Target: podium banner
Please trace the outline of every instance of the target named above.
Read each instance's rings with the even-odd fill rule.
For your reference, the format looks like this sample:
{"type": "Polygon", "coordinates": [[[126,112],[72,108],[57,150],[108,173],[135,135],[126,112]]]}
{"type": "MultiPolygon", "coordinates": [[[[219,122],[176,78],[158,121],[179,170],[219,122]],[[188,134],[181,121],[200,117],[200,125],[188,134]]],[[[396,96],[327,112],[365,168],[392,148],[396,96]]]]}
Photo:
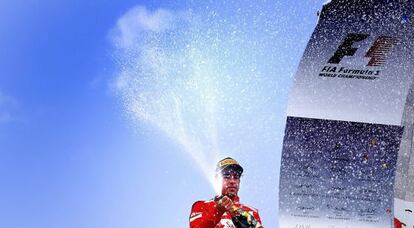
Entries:
{"type": "Polygon", "coordinates": [[[299,65],[289,99],[280,178],[280,228],[351,228],[356,227],[389,228],[400,222],[406,224],[414,224],[414,216],[406,214],[414,201],[414,190],[407,186],[410,178],[414,177],[414,158],[411,146],[413,137],[414,108],[412,83],[414,74],[414,23],[414,1],[381,0],[333,0],[323,6],[317,27],[312,35],[299,65]]]}
{"type": "Polygon", "coordinates": [[[297,117],[288,117],[282,157],[280,188],[280,215],[281,227],[301,227],[305,228],[320,227],[362,227],[367,228],[390,227],[392,215],[393,189],[394,176],[398,153],[398,149],[402,132],[402,128],[398,126],[303,118],[297,117]]]}

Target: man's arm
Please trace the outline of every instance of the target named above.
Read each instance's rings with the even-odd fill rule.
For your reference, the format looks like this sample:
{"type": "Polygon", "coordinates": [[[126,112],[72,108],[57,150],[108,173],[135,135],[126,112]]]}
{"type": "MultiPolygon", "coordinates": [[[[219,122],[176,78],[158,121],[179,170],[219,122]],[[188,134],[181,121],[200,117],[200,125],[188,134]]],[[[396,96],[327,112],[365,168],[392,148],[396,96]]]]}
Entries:
{"type": "Polygon", "coordinates": [[[254,211],[253,210],[253,215],[257,222],[256,227],[257,228],[263,228],[261,220],[259,215],[258,210],[254,211]]]}
{"type": "Polygon", "coordinates": [[[220,210],[215,202],[207,202],[199,201],[193,204],[189,220],[190,224],[190,228],[213,228],[219,223],[224,211],[220,210]]]}

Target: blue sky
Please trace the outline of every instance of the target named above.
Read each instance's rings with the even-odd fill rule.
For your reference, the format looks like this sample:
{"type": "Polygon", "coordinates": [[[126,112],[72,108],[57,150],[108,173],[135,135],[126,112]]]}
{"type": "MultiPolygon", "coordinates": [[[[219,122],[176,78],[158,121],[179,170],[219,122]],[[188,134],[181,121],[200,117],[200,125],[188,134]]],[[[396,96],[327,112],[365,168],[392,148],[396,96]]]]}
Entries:
{"type": "Polygon", "coordinates": [[[324,2],[315,0],[303,2],[281,1],[272,2],[260,1],[254,4],[248,1],[97,1],[0,1],[0,228],[93,227],[186,227],[191,204],[196,200],[212,198],[214,193],[199,164],[213,165],[215,161],[209,154],[214,147],[219,151],[214,156],[235,156],[245,168],[240,195],[243,202],[257,207],[261,214],[265,227],[277,227],[277,192],[280,155],[288,93],[295,70],[317,20],[316,13],[324,2]],[[119,31],[119,20],[137,7],[148,16],[140,19],[145,25],[149,19],[165,21],[157,12],[166,12],[174,18],[175,26],[156,32],[137,30],[131,22],[126,22],[127,28],[140,35],[132,39],[133,49],[118,48],[115,37],[123,35],[119,31]],[[176,135],[176,118],[168,123],[170,95],[160,100],[152,97],[161,84],[155,84],[165,79],[167,92],[175,93],[183,105],[180,110],[184,123],[187,141],[176,135]],[[182,87],[189,80],[215,96],[214,109],[216,115],[208,115],[204,93],[193,97],[194,89],[182,94],[182,87]],[[177,68],[163,68],[159,65],[143,64],[148,58],[140,52],[156,50],[155,60],[159,60],[159,49],[165,54],[166,64],[177,68]],[[178,55],[185,66],[186,61],[193,67],[180,75],[175,59],[178,55]],[[209,122],[198,122],[200,116],[207,119],[213,116],[216,126],[214,131],[204,131],[209,122]],[[136,91],[147,91],[150,95],[147,100],[135,99],[136,91]],[[118,85],[123,73],[128,75],[127,88],[118,85]],[[191,56],[180,50],[188,44],[195,50],[191,56]],[[133,84],[143,78],[140,72],[144,72],[151,80],[145,83],[133,84]],[[194,56],[211,61],[205,69],[194,56]],[[142,117],[143,112],[155,118],[155,124],[142,117]],[[213,137],[205,133],[215,132],[216,147],[210,144],[213,137]],[[170,81],[170,75],[183,80],[184,84],[170,81]],[[155,69],[166,74],[160,78],[155,69]],[[191,141],[191,146],[182,145],[191,141]],[[207,80],[210,87],[204,87],[207,80]],[[159,106],[152,105],[161,101],[159,106]]]}

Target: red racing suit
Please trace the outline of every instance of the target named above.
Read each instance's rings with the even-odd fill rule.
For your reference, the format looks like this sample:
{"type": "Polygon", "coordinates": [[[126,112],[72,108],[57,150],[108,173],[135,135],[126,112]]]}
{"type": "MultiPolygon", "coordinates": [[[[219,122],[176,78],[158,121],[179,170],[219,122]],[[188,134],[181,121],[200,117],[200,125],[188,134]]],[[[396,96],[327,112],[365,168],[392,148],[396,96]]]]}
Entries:
{"type": "MultiPolygon", "coordinates": [[[[236,228],[232,221],[231,215],[224,211],[219,210],[215,201],[213,199],[208,201],[198,201],[193,204],[189,220],[190,224],[190,228],[236,228]]],[[[263,228],[259,214],[257,209],[241,204],[240,204],[238,196],[233,199],[234,206],[241,208],[253,216],[257,222],[256,228],[263,228]]]]}
{"type": "Polygon", "coordinates": [[[401,222],[396,218],[394,218],[394,227],[397,228],[403,228],[403,226],[401,222]]]}

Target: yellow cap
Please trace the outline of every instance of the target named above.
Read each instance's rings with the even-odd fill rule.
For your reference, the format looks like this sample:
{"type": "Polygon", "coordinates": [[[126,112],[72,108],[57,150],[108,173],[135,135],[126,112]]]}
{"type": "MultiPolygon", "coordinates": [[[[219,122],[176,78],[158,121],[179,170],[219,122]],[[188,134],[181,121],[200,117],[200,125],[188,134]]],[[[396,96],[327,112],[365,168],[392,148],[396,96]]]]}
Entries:
{"type": "Polygon", "coordinates": [[[229,168],[233,169],[241,174],[242,172],[243,174],[243,169],[238,162],[234,159],[230,157],[228,157],[221,160],[217,163],[216,170],[217,174],[219,172],[221,172],[226,169],[229,168]]]}

